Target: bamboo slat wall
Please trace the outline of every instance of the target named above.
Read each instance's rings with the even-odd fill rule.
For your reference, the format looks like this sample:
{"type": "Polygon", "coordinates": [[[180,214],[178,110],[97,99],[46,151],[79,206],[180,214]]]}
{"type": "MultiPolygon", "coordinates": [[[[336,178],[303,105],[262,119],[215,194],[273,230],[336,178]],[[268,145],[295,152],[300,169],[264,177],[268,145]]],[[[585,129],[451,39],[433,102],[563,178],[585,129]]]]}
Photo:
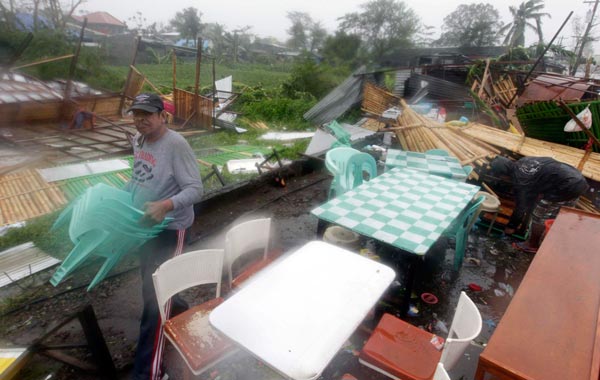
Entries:
{"type": "Polygon", "coordinates": [[[118,115],[119,113],[120,95],[110,95],[108,96],[100,96],[80,98],[75,99],[77,106],[74,105],[71,110],[73,114],[77,110],[74,108],[83,108],[88,111],[93,112],[97,115],[106,117],[118,115]]]}
{"type": "MultiPolygon", "coordinates": [[[[186,121],[194,111],[194,107],[193,105],[195,96],[193,93],[179,89],[175,89],[173,95],[176,110],[175,117],[186,121]]],[[[194,119],[199,127],[202,128],[208,129],[212,127],[212,121],[213,103],[211,99],[202,96],[198,96],[199,102],[197,109],[198,111],[194,119]]]]}
{"type": "Polygon", "coordinates": [[[369,82],[366,82],[363,89],[363,96],[362,109],[365,111],[373,114],[380,115],[386,110],[399,104],[399,98],[369,82]]]}
{"type": "Polygon", "coordinates": [[[128,87],[124,89],[124,93],[125,97],[134,98],[141,90],[143,86],[145,79],[144,75],[135,70],[131,70],[131,78],[128,87]]]}
{"type": "Polygon", "coordinates": [[[63,104],[62,100],[48,100],[50,101],[30,102],[25,102],[2,104],[0,106],[0,125],[10,125],[13,123],[32,122],[45,121],[55,121],[60,119],[62,106],[63,104]]]}
{"type": "Polygon", "coordinates": [[[67,199],[56,185],[47,183],[34,169],[20,171],[12,174],[0,176],[0,225],[7,225],[27,220],[55,211],[68,202],[67,199]]]}
{"type": "MultiPolygon", "coordinates": [[[[9,103],[0,105],[0,125],[25,122],[30,123],[45,121],[56,121],[62,119],[63,105],[63,100],[49,100],[51,101],[9,103]]],[[[99,96],[73,99],[78,104],[71,104],[67,112],[66,116],[74,114],[79,107],[93,112],[101,116],[113,116],[118,114],[120,96],[99,96]]]]}

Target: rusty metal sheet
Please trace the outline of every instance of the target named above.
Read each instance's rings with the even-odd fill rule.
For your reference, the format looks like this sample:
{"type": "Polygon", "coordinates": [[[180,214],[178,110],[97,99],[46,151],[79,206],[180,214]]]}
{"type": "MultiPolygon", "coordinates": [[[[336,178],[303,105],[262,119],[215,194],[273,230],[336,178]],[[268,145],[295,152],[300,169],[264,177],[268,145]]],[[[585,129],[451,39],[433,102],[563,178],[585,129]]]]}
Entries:
{"type": "Polygon", "coordinates": [[[528,103],[539,101],[544,101],[561,99],[566,101],[573,100],[580,100],[593,84],[581,78],[555,76],[542,74],[538,76],[529,83],[525,89],[522,95],[520,95],[517,104],[519,106],[528,103]]]}

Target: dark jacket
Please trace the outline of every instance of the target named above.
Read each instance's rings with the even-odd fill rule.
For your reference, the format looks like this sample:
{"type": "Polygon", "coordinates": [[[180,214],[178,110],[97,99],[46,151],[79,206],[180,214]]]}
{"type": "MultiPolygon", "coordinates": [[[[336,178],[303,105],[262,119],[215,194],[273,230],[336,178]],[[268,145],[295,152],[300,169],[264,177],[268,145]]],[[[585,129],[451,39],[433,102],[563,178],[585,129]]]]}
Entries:
{"type": "Polygon", "coordinates": [[[576,168],[548,157],[526,157],[514,162],[510,161],[508,171],[514,187],[516,205],[510,220],[508,226],[514,228],[521,224],[525,216],[532,211],[538,198],[544,199],[553,202],[561,202],[575,199],[586,192],[589,186],[583,175],[576,168]]]}

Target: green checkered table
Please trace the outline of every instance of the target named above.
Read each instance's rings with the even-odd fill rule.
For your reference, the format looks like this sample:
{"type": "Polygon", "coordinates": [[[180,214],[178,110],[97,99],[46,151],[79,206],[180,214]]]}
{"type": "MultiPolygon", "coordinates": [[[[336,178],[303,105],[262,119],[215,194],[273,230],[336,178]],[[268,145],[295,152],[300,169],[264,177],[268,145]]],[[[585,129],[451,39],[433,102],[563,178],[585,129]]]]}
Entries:
{"type": "Polygon", "coordinates": [[[394,168],[318,207],[310,212],[320,219],[340,225],[364,236],[374,239],[417,255],[424,255],[451,223],[472,199],[480,187],[415,170],[394,168]]]}
{"type": "Polygon", "coordinates": [[[465,181],[467,177],[466,173],[463,168],[458,159],[452,156],[441,156],[409,151],[405,151],[392,149],[388,149],[386,161],[386,169],[397,167],[400,168],[410,168],[445,177],[461,181],[465,181]]]}

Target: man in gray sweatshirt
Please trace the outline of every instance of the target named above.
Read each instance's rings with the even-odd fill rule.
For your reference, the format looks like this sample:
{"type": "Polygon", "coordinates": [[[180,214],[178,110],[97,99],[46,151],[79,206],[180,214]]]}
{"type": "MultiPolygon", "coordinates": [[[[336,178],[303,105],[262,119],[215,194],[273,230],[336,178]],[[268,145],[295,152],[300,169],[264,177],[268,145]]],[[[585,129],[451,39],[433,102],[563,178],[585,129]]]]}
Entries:
{"type": "MultiPolygon", "coordinates": [[[[202,199],[203,188],[196,159],[193,151],[185,139],[177,133],[167,128],[164,121],[164,104],[157,94],[139,94],[128,111],[133,113],[135,125],[138,132],[134,138],[134,161],[132,177],[125,189],[132,193],[134,206],[145,211],[144,219],[150,224],[160,223],[166,216],[174,218],[167,229],[140,249],[140,265],[142,280],[143,312],[140,325],[140,334],[134,364],[134,380],[159,379],[164,343],[160,317],[152,277],[155,270],[165,261],[177,255],[181,254],[187,229],[191,226],[194,220],[193,205],[202,199]]],[[[173,297],[172,302],[173,308],[186,309],[185,303],[177,297],[173,297]]],[[[169,315],[170,309],[165,314],[169,315]]]]}

